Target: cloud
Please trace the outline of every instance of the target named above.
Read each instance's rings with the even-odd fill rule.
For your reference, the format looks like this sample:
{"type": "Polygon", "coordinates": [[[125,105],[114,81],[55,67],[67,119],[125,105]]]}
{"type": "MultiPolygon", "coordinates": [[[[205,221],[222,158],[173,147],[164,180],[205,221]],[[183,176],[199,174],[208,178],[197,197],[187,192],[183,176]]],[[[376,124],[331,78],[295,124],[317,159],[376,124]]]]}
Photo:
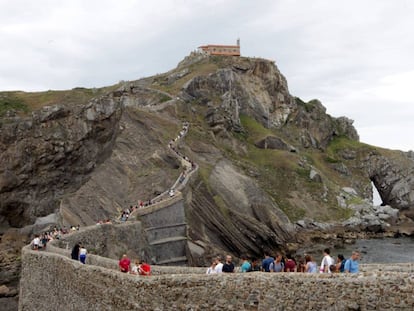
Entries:
{"type": "Polygon", "coordinates": [[[242,55],[273,59],[288,81],[291,93],[305,100],[319,98],[327,108],[329,113],[335,116],[345,115],[353,119],[362,139],[370,143],[380,141],[391,146],[398,140],[392,137],[401,136],[401,148],[414,149],[407,132],[414,130],[409,123],[414,116],[410,86],[414,73],[414,40],[412,35],[414,2],[407,0],[394,1],[382,0],[351,0],[344,2],[321,0],[308,1],[298,0],[260,0],[256,1],[220,0],[157,0],[149,1],[127,0],[122,1],[106,0],[41,1],[17,0],[2,3],[0,14],[0,40],[2,44],[0,51],[0,90],[20,89],[25,90],[69,89],[77,86],[96,87],[114,84],[121,80],[132,80],[170,70],[182,59],[201,44],[213,43],[232,44],[240,36],[242,55]]]}

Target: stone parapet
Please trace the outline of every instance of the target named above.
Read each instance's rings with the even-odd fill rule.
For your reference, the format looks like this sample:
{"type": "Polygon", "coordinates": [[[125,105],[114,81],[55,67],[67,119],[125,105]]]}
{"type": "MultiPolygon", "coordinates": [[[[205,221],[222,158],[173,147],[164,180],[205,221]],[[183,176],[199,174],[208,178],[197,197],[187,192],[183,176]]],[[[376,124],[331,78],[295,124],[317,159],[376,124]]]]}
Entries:
{"type": "MultiPolygon", "coordinates": [[[[347,274],[262,273],[261,272],[212,275],[204,275],[205,268],[154,267],[170,273],[144,277],[131,275],[94,265],[83,265],[63,255],[51,252],[33,251],[27,247],[22,250],[22,276],[20,284],[20,293],[19,310],[187,310],[256,310],[260,311],[279,310],[412,310],[414,303],[414,274],[405,272],[391,272],[385,271],[365,272],[353,275],[347,274]],[[191,274],[183,274],[184,270],[191,274]]],[[[109,260],[104,257],[97,260],[109,260]]]]}
{"type": "Polygon", "coordinates": [[[170,206],[178,202],[183,199],[181,192],[177,192],[173,197],[168,198],[161,201],[148,206],[147,207],[139,208],[132,213],[131,212],[131,217],[137,217],[142,216],[153,213],[159,210],[170,206]]]}

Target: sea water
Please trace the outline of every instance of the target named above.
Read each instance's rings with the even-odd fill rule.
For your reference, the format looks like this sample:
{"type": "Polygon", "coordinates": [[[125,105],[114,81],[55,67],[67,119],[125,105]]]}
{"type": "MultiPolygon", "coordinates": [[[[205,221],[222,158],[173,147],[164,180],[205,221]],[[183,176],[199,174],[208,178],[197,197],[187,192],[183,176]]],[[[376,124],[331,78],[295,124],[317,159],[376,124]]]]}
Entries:
{"type": "Polygon", "coordinates": [[[331,254],[335,259],[338,254],[343,254],[345,258],[349,258],[353,250],[358,250],[361,254],[361,263],[401,263],[414,262],[414,238],[410,237],[402,237],[400,238],[392,238],[366,239],[356,240],[355,244],[347,245],[342,248],[335,249],[331,251],[331,254]]]}

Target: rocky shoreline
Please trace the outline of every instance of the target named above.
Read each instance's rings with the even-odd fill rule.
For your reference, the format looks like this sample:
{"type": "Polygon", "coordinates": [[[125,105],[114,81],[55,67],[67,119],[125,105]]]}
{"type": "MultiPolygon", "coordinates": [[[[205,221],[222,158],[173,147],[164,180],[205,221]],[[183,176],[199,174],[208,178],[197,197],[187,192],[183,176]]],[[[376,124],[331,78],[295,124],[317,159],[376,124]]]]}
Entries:
{"type": "Polygon", "coordinates": [[[358,240],[407,237],[414,236],[413,222],[403,215],[399,214],[398,210],[394,209],[389,206],[373,206],[366,203],[355,206],[356,212],[354,216],[342,222],[334,223],[320,223],[309,219],[301,220],[295,223],[297,243],[292,243],[289,247],[292,252],[303,252],[304,250],[312,254],[320,254],[323,249],[327,247],[334,249],[353,244],[358,240]]]}
{"type": "MultiPolygon", "coordinates": [[[[400,216],[397,210],[387,206],[373,206],[365,202],[364,204],[355,205],[355,215],[349,219],[343,222],[333,223],[327,223],[317,222],[310,219],[304,219],[294,223],[296,240],[286,244],[286,251],[290,251],[294,253],[301,253],[320,254],[324,248],[329,247],[333,249],[337,248],[341,248],[347,245],[354,244],[358,239],[396,238],[406,236],[414,236],[412,223],[404,216],[400,216]]],[[[18,299],[18,282],[20,275],[20,255],[21,247],[30,242],[29,237],[18,230],[9,231],[2,235],[1,243],[0,260],[1,265],[0,274],[3,284],[0,284],[0,309],[6,311],[16,310],[18,299]]]]}

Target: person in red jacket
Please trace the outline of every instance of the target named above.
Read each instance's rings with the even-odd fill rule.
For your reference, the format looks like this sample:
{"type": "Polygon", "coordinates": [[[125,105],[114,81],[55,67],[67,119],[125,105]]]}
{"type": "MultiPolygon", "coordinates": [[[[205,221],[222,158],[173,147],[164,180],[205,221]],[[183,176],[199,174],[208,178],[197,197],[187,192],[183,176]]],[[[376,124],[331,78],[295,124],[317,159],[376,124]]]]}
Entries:
{"type": "Polygon", "coordinates": [[[292,255],[291,254],[287,254],[286,256],[287,260],[285,262],[285,272],[296,272],[296,262],[294,260],[292,255]]]}
{"type": "Polygon", "coordinates": [[[150,265],[145,262],[146,261],[141,261],[140,266],[139,264],[138,269],[139,275],[142,275],[147,276],[151,275],[151,269],[150,265]]]}
{"type": "Polygon", "coordinates": [[[130,265],[131,261],[130,260],[127,256],[125,253],[119,261],[119,263],[120,271],[124,273],[128,273],[130,270],[130,265]]]}

